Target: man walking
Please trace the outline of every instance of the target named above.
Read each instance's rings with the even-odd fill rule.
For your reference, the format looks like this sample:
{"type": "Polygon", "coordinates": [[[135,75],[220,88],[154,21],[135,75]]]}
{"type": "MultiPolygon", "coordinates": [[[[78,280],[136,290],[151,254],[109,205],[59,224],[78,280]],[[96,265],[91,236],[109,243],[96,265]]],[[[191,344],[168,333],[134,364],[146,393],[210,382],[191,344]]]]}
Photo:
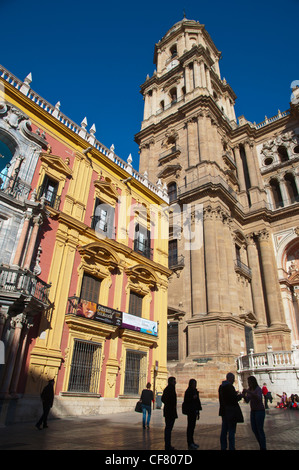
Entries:
{"type": "Polygon", "coordinates": [[[40,430],[41,430],[41,426],[43,423],[43,428],[47,428],[47,421],[48,415],[52,406],[53,406],[54,396],[54,379],[51,379],[42,391],[41,396],[43,407],[43,413],[40,419],[36,424],[36,427],[40,430]]]}
{"type": "Polygon", "coordinates": [[[169,451],[170,450],[174,450],[174,447],[171,446],[171,434],[175,421],[178,417],[177,412],[177,397],[175,388],[176,382],[175,377],[169,377],[167,386],[164,390],[162,396],[162,401],[164,404],[164,408],[163,413],[165,420],[165,431],[164,435],[165,441],[165,450],[169,451]]]}

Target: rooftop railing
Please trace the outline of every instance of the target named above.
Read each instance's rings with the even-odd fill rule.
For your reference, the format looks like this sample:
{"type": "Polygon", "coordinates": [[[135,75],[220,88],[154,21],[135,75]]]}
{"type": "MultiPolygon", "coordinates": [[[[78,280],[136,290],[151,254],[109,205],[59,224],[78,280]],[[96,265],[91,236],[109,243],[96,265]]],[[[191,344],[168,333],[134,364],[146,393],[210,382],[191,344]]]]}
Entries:
{"type": "Polygon", "coordinates": [[[16,77],[2,66],[0,64],[0,78],[11,84],[15,88],[21,92],[46,112],[50,114],[54,117],[70,130],[84,139],[87,143],[95,148],[110,159],[117,165],[122,168],[130,175],[166,202],[168,201],[167,189],[158,182],[155,185],[148,180],[147,174],[142,175],[132,167],[132,158],[130,154],[126,162],[123,160],[114,153],[114,146],[112,145],[109,149],[95,138],[95,133],[96,131],[94,123],[90,128],[89,132],[86,130],[87,124],[86,118],[78,125],[60,111],[60,101],[54,106],[31,89],[30,86],[32,79],[31,74],[28,75],[23,82],[16,77]]]}

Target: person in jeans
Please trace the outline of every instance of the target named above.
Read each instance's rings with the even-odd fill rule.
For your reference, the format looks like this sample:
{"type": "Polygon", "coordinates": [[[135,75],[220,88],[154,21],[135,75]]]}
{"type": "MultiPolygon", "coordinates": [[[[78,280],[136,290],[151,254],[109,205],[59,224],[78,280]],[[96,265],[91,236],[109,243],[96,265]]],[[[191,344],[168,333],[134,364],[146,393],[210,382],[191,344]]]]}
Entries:
{"type": "Polygon", "coordinates": [[[150,390],[152,384],[148,382],[145,389],[142,391],[140,400],[141,400],[142,405],[143,419],[143,428],[145,428],[147,423],[147,428],[149,428],[149,425],[151,417],[151,404],[153,400],[154,402],[154,395],[152,390],[150,390]],[[147,415],[147,422],[146,419],[146,413],[147,415]]]}
{"type": "Polygon", "coordinates": [[[243,415],[238,403],[242,398],[242,394],[237,393],[233,385],[235,378],[234,373],[228,373],[226,376],[226,380],[222,382],[220,386],[218,391],[220,408],[219,409],[219,414],[222,418],[222,425],[220,438],[221,450],[227,450],[227,436],[228,434],[229,450],[235,450],[235,441],[236,427],[238,422],[243,422],[243,415]]]}
{"type": "Polygon", "coordinates": [[[250,415],[251,427],[254,434],[259,444],[261,450],[266,450],[266,437],[264,431],[265,408],[263,402],[263,396],[262,389],[258,385],[256,378],[253,375],[248,378],[248,390],[244,389],[242,393],[246,402],[250,402],[251,411],[250,415]]]}

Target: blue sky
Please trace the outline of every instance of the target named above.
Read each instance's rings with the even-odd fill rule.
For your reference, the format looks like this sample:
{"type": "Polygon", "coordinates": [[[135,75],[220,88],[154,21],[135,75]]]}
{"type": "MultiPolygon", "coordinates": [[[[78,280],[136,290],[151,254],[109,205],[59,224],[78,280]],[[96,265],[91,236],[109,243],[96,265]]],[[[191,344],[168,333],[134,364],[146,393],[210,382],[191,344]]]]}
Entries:
{"type": "Polygon", "coordinates": [[[138,170],[139,162],[138,146],[134,141],[134,135],[139,131],[143,115],[143,100],[139,90],[147,75],[151,76],[155,68],[153,62],[154,46],[174,24],[182,19],[184,9],[188,19],[194,19],[204,25],[222,56],[220,63],[221,76],[225,78],[237,95],[236,116],[244,115],[248,120],[258,122],[289,108],[292,81],[299,80],[298,49],[298,30],[299,0],[252,0],[248,2],[228,0],[224,1],[154,0],[150,2],[130,1],[125,2],[113,1],[46,0],[42,1],[0,0],[1,38],[0,63],[22,81],[31,71],[33,78],[31,88],[54,106],[60,100],[62,112],[78,124],[87,116],[88,130],[95,122],[97,139],[109,148],[114,143],[116,154],[125,160],[132,153],[134,167],[138,170]]]}

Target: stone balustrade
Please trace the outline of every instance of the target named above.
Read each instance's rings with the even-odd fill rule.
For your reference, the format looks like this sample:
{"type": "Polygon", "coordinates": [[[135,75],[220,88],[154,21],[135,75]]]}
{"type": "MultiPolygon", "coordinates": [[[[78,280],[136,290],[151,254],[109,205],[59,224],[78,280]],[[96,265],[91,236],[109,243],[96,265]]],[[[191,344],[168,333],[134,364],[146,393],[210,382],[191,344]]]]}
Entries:
{"type": "Polygon", "coordinates": [[[241,354],[237,360],[237,367],[239,386],[240,391],[243,387],[247,388],[247,380],[248,376],[253,375],[257,378],[258,383],[261,387],[265,382],[268,388],[272,393],[275,402],[279,400],[277,394],[281,395],[284,391],[289,396],[294,393],[299,394],[299,349],[294,349],[290,351],[274,351],[269,345],[268,352],[256,353],[251,349],[248,355],[241,354]]]}

